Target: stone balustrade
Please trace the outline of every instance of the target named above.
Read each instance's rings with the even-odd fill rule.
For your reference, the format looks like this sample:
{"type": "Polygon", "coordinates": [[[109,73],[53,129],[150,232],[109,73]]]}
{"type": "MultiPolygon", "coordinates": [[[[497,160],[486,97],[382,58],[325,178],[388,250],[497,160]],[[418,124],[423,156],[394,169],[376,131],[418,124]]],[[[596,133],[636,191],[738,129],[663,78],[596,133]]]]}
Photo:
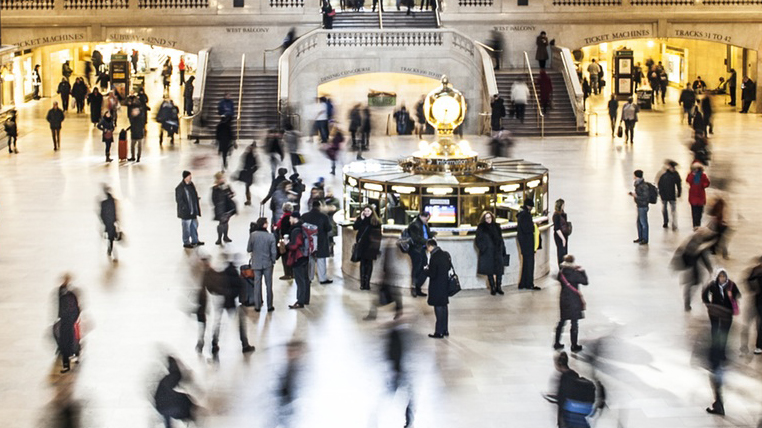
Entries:
{"type": "Polygon", "coordinates": [[[6,11],[7,10],[41,10],[52,9],[56,6],[54,0],[0,0],[0,10],[6,11]]]}
{"type": "Polygon", "coordinates": [[[128,7],[128,0],[64,0],[63,5],[64,9],[123,9],[128,7]]]}
{"type": "Polygon", "coordinates": [[[209,0],[138,0],[138,7],[141,9],[178,9],[209,8],[209,0]]]}

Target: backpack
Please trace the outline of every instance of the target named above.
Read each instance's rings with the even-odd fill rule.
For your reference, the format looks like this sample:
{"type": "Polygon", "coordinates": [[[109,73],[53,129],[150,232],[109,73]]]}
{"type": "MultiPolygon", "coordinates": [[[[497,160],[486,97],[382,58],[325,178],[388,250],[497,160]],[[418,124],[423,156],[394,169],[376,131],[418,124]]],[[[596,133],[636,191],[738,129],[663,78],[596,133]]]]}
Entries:
{"type": "MultiPolygon", "coordinates": [[[[565,423],[564,426],[569,427],[589,427],[586,418],[594,413],[596,409],[596,385],[591,381],[581,376],[573,380],[573,386],[570,390],[562,409],[562,417],[565,423]]],[[[603,389],[601,393],[603,396],[603,389]]]]}
{"type": "Polygon", "coordinates": [[[409,253],[410,247],[412,243],[412,239],[408,228],[405,228],[402,232],[399,239],[397,240],[396,244],[402,253],[409,253]]]}
{"type": "Polygon", "coordinates": [[[303,254],[306,256],[311,256],[317,251],[318,245],[318,226],[308,223],[302,223],[302,230],[304,234],[304,241],[305,241],[303,254]]]}
{"type": "Polygon", "coordinates": [[[654,184],[650,183],[646,183],[648,192],[648,200],[649,204],[656,204],[658,199],[658,190],[656,186],[654,184]]]}

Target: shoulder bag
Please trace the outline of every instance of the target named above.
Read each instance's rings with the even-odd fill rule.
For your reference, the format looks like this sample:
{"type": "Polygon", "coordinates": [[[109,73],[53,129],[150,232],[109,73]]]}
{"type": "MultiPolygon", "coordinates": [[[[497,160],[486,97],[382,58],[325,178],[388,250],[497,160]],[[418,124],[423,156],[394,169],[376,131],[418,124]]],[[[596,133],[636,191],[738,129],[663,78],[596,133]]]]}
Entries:
{"type": "Polygon", "coordinates": [[[449,258],[450,265],[448,283],[448,297],[452,297],[461,291],[461,287],[458,275],[457,274],[452,263],[451,258],[449,258]]]}
{"type": "Polygon", "coordinates": [[[366,228],[360,236],[358,240],[353,244],[351,251],[351,257],[350,261],[355,263],[360,261],[361,260],[360,253],[360,249],[358,245],[362,240],[362,239],[369,228],[366,228]]]}
{"type": "Polygon", "coordinates": [[[581,306],[583,311],[586,310],[586,302],[581,292],[570,284],[563,274],[564,273],[559,273],[561,280],[565,287],[569,287],[568,288],[579,296],[581,302],[581,306]]]}

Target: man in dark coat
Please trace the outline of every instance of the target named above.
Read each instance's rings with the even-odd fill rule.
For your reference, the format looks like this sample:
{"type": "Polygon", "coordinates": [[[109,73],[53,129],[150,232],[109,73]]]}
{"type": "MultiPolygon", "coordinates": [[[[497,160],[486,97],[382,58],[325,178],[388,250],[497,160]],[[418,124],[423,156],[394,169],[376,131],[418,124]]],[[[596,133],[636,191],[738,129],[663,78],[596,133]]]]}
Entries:
{"type": "Polygon", "coordinates": [[[751,318],[752,322],[756,317],[756,343],[754,353],[756,355],[762,354],[762,256],[758,260],[758,264],[752,269],[747,280],[750,287],[755,296],[753,308],[754,312],[751,318]]]}
{"type": "Polygon", "coordinates": [[[668,228],[669,218],[667,208],[669,204],[672,217],[672,226],[673,230],[677,230],[676,204],[676,199],[681,197],[682,189],[682,181],[680,175],[676,170],[677,162],[668,160],[662,173],[657,179],[659,195],[662,200],[663,228],[668,228]]]}
{"type": "Polygon", "coordinates": [[[95,124],[99,123],[101,118],[103,101],[103,97],[97,87],[94,87],[92,92],[87,96],[87,102],[90,106],[90,112],[91,122],[95,124]]]}
{"type": "Polygon", "coordinates": [[[331,284],[333,281],[327,277],[327,259],[329,256],[329,235],[332,229],[328,216],[321,211],[322,206],[320,200],[314,200],[310,211],[306,213],[302,216],[302,221],[313,225],[317,227],[318,246],[314,254],[310,257],[309,264],[309,277],[311,282],[314,277],[316,267],[319,283],[322,284],[331,284]]]}
{"type": "Polygon", "coordinates": [[[575,260],[573,256],[567,254],[560,266],[560,271],[558,275],[558,279],[561,284],[560,301],[560,319],[557,325],[555,335],[554,349],[559,350],[565,348],[561,341],[561,337],[565,324],[567,320],[571,321],[571,329],[570,333],[572,346],[571,351],[576,353],[583,349],[578,343],[578,320],[584,317],[585,303],[584,299],[579,289],[581,285],[588,285],[588,280],[587,275],[583,268],[574,263],[575,260]]]}
{"type": "Polygon", "coordinates": [[[189,395],[179,391],[177,388],[182,380],[182,373],[176,359],[170,355],[168,358],[168,372],[161,380],[158,384],[154,397],[154,403],[155,407],[164,420],[165,428],[171,428],[173,419],[185,421],[194,421],[196,407],[189,395]]]}
{"type": "Polygon", "coordinates": [[[52,107],[47,114],[46,119],[49,123],[52,135],[54,146],[54,151],[58,151],[60,148],[60,138],[62,123],[65,119],[63,111],[58,107],[58,102],[54,101],[52,107]]]}
{"type": "Polygon", "coordinates": [[[62,78],[62,80],[59,84],[57,89],[57,93],[61,95],[62,107],[64,111],[68,110],[69,101],[69,97],[71,92],[71,85],[66,78],[62,78]]]}
{"type": "Polygon", "coordinates": [[[748,113],[750,107],[752,102],[756,100],[756,84],[748,76],[743,78],[742,89],[742,109],[739,113],[748,113]]]}
{"type": "Polygon", "coordinates": [[[289,240],[286,246],[288,253],[288,262],[293,270],[293,274],[297,287],[297,300],[293,305],[289,305],[289,309],[299,309],[303,308],[310,303],[310,281],[307,270],[309,263],[308,246],[310,245],[306,241],[306,234],[303,230],[301,216],[299,212],[293,212],[289,218],[291,226],[289,234],[289,240]]]}
{"type": "Polygon", "coordinates": [[[408,227],[408,231],[412,240],[408,254],[411,258],[413,287],[411,292],[413,297],[422,296],[428,296],[421,289],[427,277],[424,271],[427,264],[426,251],[425,245],[428,240],[434,237],[428,225],[431,214],[427,212],[422,212],[408,227]]]}
{"type": "Polygon", "coordinates": [[[505,104],[503,98],[499,94],[495,94],[491,103],[491,128],[494,134],[502,129],[501,120],[503,118],[506,116],[505,104]]]}
{"type": "Polygon", "coordinates": [[[182,175],[183,179],[179,185],[175,188],[175,195],[177,206],[177,216],[182,220],[183,246],[186,248],[191,248],[205,244],[199,240],[197,231],[198,225],[197,217],[201,216],[199,198],[195,186],[192,182],[192,174],[188,171],[183,171],[182,175]]]}
{"type": "Polygon", "coordinates": [[[541,288],[534,285],[535,249],[534,223],[532,219],[531,211],[534,206],[533,199],[527,198],[524,202],[522,208],[517,217],[517,239],[520,252],[521,264],[522,267],[518,289],[539,290],[541,288]]]}
{"type": "Polygon", "coordinates": [[[435,332],[428,337],[439,339],[449,336],[448,323],[449,286],[449,273],[452,266],[450,254],[442,250],[437,246],[437,242],[433,239],[429,239],[426,243],[426,249],[430,254],[430,259],[426,271],[429,278],[429,291],[427,301],[428,305],[433,306],[436,319],[435,332]]]}
{"type": "Polygon", "coordinates": [[[146,115],[144,110],[138,106],[131,108],[128,114],[130,125],[129,129],[131,134],[131,156],[128,161],[140,162],[142,151],[143,140],[145,136],[146,119],[146,115]]]}
{"type": "Polygon", "coordinates": [[[76,79],[74,84],[72,87],[71,95],[75,98],[76,111],[78,113],[82,113],[84,109],[84,105],[88,90],[82,77],[76,79]]]}
{"type": "Polygon", "coordinates": [[[728,91],[730,95],[730,99],[729,106],[736,106],[736,96],[737,78],[737,74],[734,68],[730,70],[731,74],[727,80],[728,91]]]}
{"type": "Polygon", "coordinates": [[[191,76],[185,83],[184,90],[184,114],[187,116],[193,116],[193,98],[194,84],[195,76],[191,76]]]}
{"type": "Polygon", "coordinates": [[[549,58],[548,48],[549,42],[548,38],[545,31],[542,31],[536,39],[536,52],[535,59],[539,62],[540,69],[544,69],[549,58]]]}
{"type": "Polygon", "coordinates": [[[487,276],[490,289],[491,295],[504,294],[501,286],[504,272],[504,259],[506,251],[501,228],[497,223],[492,213],[485,213],[477,227],[475,238],[475,244],[478,250],[477,274],[487,276]]]}
{"type": "Polygon", "coordinates": [[[70,357],[79,354],[79,340],[76,336],[75,330],[75,326],[80,314],[77,295],[71,290],[69,285],[71,278],[69,274],[65,274],[63,278],[63,282],[58,291],[58,345],[62,358],[63,367],[60,373],[65,373],[70,371],[70,357]]]}
{"type": "Polygon", "coordinates": [[[101,203],[100,208],[100,217],[104,225],[106,235],[109,242],[108,246],[107,255],[111,258],[113,254],[113,261],[116,262],[117,258],[114,252],[114,242],[117,238],[117,229],[116,225],[117,221],[117,216],[116,203],[108,186],[104,185],[103,190],[104,190],[105,198],[101,203]]]}
{"type": "Polygon", "coordinates": [[[228,154],[233,144],[233,139],[231,123],[231,119],[227,116],[223,116],[217,126],[215,135],[218,146],[218,151],[222,159],[222,169],[224,172],[227,168],[227,164],[228,154]]]}

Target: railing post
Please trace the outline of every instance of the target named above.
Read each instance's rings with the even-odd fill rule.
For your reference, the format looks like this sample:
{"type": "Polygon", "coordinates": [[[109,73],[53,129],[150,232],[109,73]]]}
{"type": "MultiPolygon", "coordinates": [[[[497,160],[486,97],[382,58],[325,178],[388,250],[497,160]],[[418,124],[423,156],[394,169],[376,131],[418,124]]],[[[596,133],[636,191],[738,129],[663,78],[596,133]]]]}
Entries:
{"type": "Polygon", "coordinates": [[[245,66],[245,54],[242,54],[241,71],[239,87],[238,107],[236,123],[236,142],[237,144],[240,138],[241,117],[242,101],[243,89],[243,85],[245,66]]]}

